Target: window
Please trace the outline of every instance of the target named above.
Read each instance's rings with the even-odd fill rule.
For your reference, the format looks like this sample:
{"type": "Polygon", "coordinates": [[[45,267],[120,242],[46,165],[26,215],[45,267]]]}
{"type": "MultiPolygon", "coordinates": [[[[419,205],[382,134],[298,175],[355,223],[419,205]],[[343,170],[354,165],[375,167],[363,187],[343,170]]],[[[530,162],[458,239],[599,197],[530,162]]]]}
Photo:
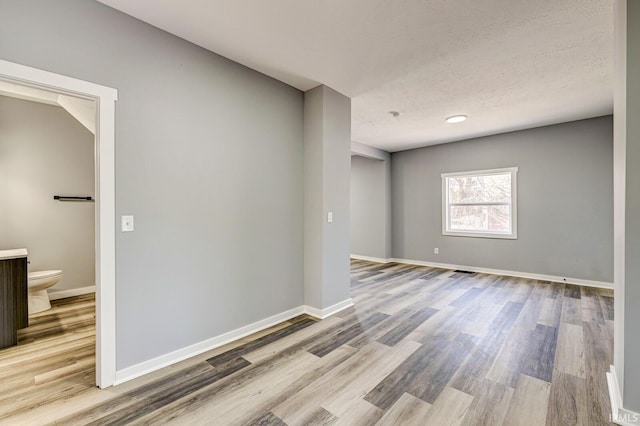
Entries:
{"type": "Polygon", "coordinates": [[[443,235],[475,237],[517,239],[516,193],[518,168],[514,167],[501,169],[467,172],[442,174],[443,202],[443,235]]]}

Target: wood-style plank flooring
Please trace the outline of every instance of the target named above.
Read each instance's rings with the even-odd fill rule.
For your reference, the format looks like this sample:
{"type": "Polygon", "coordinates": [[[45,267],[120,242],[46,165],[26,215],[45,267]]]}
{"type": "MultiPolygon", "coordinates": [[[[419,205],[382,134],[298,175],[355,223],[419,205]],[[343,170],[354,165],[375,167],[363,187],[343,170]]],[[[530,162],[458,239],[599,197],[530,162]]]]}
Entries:
{"type": "Polygon", "coordinates": [[[356,305],[320,322],[304,315],[249,337],[105,391],[94,387],[94,299],[86,296],[53,302],[53,310],[31,317],[31,326],[20,333],[20,346],[0,351],[0,424],[84,424],[287,425],[335,424],[340,425],[607,425],[610,411],[605,373],[612,361],[613,299],[611,290],[398,264],[377,264],[352,260],[352,295],[356,305]]]}

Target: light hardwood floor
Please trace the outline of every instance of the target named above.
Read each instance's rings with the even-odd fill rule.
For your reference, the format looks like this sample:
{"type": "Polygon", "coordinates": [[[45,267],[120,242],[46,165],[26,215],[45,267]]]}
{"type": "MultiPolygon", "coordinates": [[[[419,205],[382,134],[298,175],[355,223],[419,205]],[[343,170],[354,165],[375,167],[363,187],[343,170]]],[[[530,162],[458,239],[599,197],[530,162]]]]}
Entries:
{"type": "Polygon", "coordinates": [[[31,317],[31,326],[20,333],[20,346],[0,351],[0,424],[75,424],[296,425],[323,424],[356,425],[597,425],[608,424],[610,410],[605,375],[612,358],[613,295],[610,290],[397,264],[382,265],[360,261],[352,261],[352,294],[356,305],[320,322],[304,315],[234,343],[105,391],[94,387],[94,299],[86,296],[53,302],[53,310],[31,317]]]}

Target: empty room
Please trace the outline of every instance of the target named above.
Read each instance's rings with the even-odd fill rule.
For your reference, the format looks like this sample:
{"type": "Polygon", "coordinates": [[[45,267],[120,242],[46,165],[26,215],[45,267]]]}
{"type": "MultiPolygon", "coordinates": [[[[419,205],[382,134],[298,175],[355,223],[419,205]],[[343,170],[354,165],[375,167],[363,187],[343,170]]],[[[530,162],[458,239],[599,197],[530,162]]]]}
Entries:
{"type": "Polygon", "coordinates": [[[0,0],[0,424],[12,425],[161,424],[208,425],[640,425],[640,348],[634,327],[640,319],[640,173],[640,0],[488,1],[303,1],[0,0]]]}

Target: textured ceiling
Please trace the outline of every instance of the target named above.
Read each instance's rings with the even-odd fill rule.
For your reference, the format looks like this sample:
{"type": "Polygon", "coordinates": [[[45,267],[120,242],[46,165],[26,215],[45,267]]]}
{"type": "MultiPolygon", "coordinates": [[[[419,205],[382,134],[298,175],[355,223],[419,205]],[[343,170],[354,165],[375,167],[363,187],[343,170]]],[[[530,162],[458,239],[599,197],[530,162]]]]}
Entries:
{"type": "Polygon", "coordinates": [[[352,98],[352,139],[384,150],[394,151],[479,136],[603,115],[613,113],[613,2],[609,0],[454,0],[215,0],[99,0],[105,4],[303,90],[307,90],[322,83],[352,98]],[[445,124],[445,117],[460,113],[469,115],[469,120],[458,125],[445,124]],[[397,119],[388,114],[391,110],[401,112],[397,119]]]}

